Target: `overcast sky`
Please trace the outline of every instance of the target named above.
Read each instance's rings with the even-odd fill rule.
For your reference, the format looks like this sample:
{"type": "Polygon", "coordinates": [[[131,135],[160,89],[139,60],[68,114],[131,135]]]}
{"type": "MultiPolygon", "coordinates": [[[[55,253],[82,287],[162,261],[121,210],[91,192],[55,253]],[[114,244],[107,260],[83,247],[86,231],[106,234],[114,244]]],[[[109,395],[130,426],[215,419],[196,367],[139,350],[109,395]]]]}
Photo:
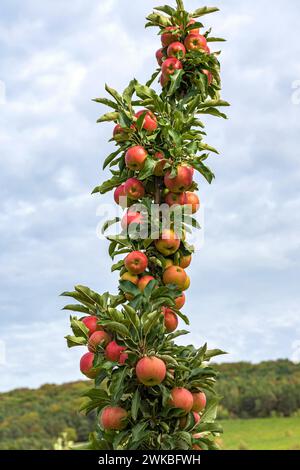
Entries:
{"type": "MultiPolygon", "coordinates": [[[[80,282],[96,290],[116,292],[117,274],[111,274],[107,244],[96,237],[98,197],[90,197],[90,191],[106,177],[101,171],[102,162],[114,146],[106,142],[111,137],[112,124],[96,125],[95,120],[105,109],[89,101],[93,97],[103,95],[104,82],[122,90],[133,76],[144,83],[156,66],[154,54],[160,43],[154,29],[144,29],[144,18],[158,2],[150,0],[72,0],[43,0],[1,0],[0,13],[0,229],[1,257],[0,261],[1,331],[0,390],[8,390],[17,387],[35,387],[46,382],[63,382],[80,378],[78,363],[83,348],[68,350],[63,337],[69,332],[68,313],[60,311],[65,301],[57,296],[80,282]]],[[[300,94],[300,43],[298,39],[300,7],[299,0],[216,1],[212,4],[221,7],[221,12],[204,18],[206,26],[213,26],[215,35],[228,38],[222,53],[223,97],[232,103],[228,121],[209,119],[207,141],[219,149],[222,157],[212,157],[210,163],[216,174],[216,181],[210,186],[199,178],[201,199],[205,209],[204,244],[195,256],[190,271],[192,282],[184,312],[191,318],[191,334],[185,341],[200,345],[207,340],[210,347],[219,347],[229,352],[226,361],[256,361],[280,358],[300,359],[300,295],[299,286],[300,172],[299,168],[300,94]]],[[[185,0],[190,11],[202,5],[198,0],[185,0]]],[[[112,195],[101,198],[102,203],[111,201],[112,195]]]]}

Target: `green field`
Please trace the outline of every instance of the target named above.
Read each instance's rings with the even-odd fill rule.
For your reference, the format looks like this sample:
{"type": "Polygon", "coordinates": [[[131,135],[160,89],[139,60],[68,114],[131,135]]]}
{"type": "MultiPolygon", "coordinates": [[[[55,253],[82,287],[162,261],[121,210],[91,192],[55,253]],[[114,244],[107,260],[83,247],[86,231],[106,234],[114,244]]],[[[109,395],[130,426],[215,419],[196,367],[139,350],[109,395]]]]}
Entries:
{"type": "Polygon", "coordinates": [[[224,434],[220,440],[221,449],[234,450],[300,450],[300,417],[291,417],[289,418],[269,418],[242,420],[238,419],[234,420],[225,420],[221,423],[224,429],[224,434]]]}

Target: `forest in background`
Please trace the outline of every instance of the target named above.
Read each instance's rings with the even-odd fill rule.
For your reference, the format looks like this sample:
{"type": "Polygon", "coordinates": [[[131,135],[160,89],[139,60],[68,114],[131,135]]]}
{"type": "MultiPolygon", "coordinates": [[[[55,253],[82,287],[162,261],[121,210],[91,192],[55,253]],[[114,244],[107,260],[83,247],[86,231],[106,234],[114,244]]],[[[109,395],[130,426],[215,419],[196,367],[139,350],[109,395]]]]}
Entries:
{"type": "MultiPolygon", "coordinates": [[[[66,432],[69,440],[76,442],[84,442],[89,434],[94,428],[95,414],[84,416],[77,411],[84,399],[82,395],[88,388],[88,381],[80,381],[61,385],[47,384],[35,390],[24,388],[0,394],[0,449],[52,449],[58,437],[62,432],[66,432]]],[[[300,364],[296,364],[286,360],[260,362],[259,364],[252,364],[244,362],[219,364],[215,366],[219,372],[218,385],[218,394],[223,397],[219,411],[219,419],[239,419],[300,416],[300,364]]]]}

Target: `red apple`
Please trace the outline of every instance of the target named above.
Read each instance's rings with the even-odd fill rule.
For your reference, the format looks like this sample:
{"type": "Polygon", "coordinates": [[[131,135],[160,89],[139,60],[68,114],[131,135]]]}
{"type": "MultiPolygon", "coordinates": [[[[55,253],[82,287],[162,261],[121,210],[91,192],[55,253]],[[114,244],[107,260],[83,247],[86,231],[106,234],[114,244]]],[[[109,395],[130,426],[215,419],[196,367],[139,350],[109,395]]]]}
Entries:
{"type": "Polygon", "coordinates": [[[145,109],[140,111],[135,114],[135,117],[138,118],[143,114],[144,114],[143,129],[144,129],[149,132],[154,132],[157,128],[158,126],[156,116],[150,111],[145,109]]]}
{"type": "Polygon", "coordinates": [[[133,223],[137,224],[141,224],[143,220],[142,214],[139,212],[131,211],[129,208],[124,215],[121,221],[121,225],[124,230],[133,223]]]}
{"type": "Polygon", "coordinates": [[[186,50],[184,45],[182,43],[178,42],[173,42],[168,46],[167,53],[168,57],[174,57],[178,59],[180,59],[184,58],[186,54],[186,50]]]}
{"type": "Polygon", "coordinates": [[[161,66],[163,62],[164,59],[166,58],[164,52],[163,53],[164,49],[162,48],[158,50],[157,50],[156,54],[156,58],[159,66],[160,65],[161,66]]]}
{"type": "Polygon", "coordinates": [[[206,404],[206,396],[204,392],[198,392],[196,393],[192,393],[193,401],[192,411],[200,412],[205,408],[206,404]]]}
{"type": "Polygon", "coordinates": [[[163,176],[164,170],[164,168],[167,162],[167,159],[165,159],[165,156],[163,152],[159,151],[154,154],[154,158],[158,160],[160,160],[159,161],[155,167],[154,171],[154,175],[157,176],[163,176]]]}
{"type": "MultiPolygon", "coordinates": [[[[186,427],[187,421],[187,416],[185,416],[180,419],[180,428],[183,429],[186,427]]],[[[195,420],[194,426],[200,422],[200,418],[201,419],[199,414],[195,412],[193,412],[194,422],[195,420]]]]}
{"type": "Polygon", "coordinates": [[[181,409],[188,413],[191,411],[193,404],[193,397],[191,393],[185,388],[179,387],[181,388],[174,388],[171,392],[171,397],[169,402],[170,406],[181,409]]]}
{"type": "Polygon", "coordinates": [[[114,194],[114,199],[116,203],[117,204],[122,206],[123,208],[125,205],[125,199],[124,199],[121,204],[121,197],[124,198],[126,198],[127,197],[125,191],[125,184],[123,183],[115,189],[114,194]]]}
{"type": "Polygon", "coordinates": [[[180,290],[183,290],[187,277],[187,275],[185,271],[179,266],[171,266],[164,271],[163,276],[163,281],[165,285],[171,284],[175,284],[180,290]]]}
{"type": "Polygon", "coordinates": [[[155,246],[157,250],[161,253],[166,256],[169,256],[173,254],[179,249],[180,245],[180,240],[172,229],[164,229],[162,232],[161,238],[157,240],[155,240],[155,246]]]}
{"type": "Polygon", "coordinates": [[[185,295],[183,292],[180,296],[175,299],[175,305],[178,310],[179,310],[184,306],[185,302],[185,295]]]}
{"type": "Polygon", "coordinates": [[[119,364],[121,364],[121,365],[125,363],[128,358],[128,354],[126,353],[121,353],[120,356],[119,360],[119,364]]]}
{"type": "Polygon", "coordinates": [[[136,374],[140,382],[147,386],[152,386],[160,384],[164,379],[166,375],[166,365],[161,359],[154,356],[146,356],[139,360],[136,366],[136,374]]]}
{"type": "Polygon", "coordinates": [[[95,331],[90,337],[88,343],[88,348],[90,352],[96,352],[98,345],[106,346],[107,344],[111,339],[109,335],[104,331],[95,331]]]}
{"type": "Polygon", "coordinates": [[[166,31],[169,31],[164,33],[161,35],[161,40],[163,47],[165,47],[169,46],[172,42],[177,41],[179,37],[180,37],[178,33],[171,33],[177,30],[178,28],[174,26],[169,26],[163,29],[166,31]]]}
{"type": "Polygon", "coordinates": [[[179,165],[177,168],[177,175],[171,178],[171,171],[167,171],[164,177],[164,182],[166,187],[172,192],[179,193],[189,189],[192,184],[193,180],[193,174],[192,167],[185,165],[179,165]]]}
{"type": "Polygon", "coordinates": [[[116,407],[108,406],[103,409],[100,416],[100,423],[101,427],[105,430],[121,430],[125,428],[127,424],[127,418],[128,414],[126,410],[120,407],[116,407]]]}
{"type": "Polygon", "coordinates": [[[130,147],[126,153],[125,158],[126,167],[132,170],[141,170],[144,166],[147,156],[147,151],[141,146],[137,145],[137,146],[130,147]]]}
{"type": "Polygon", "coordinates": [[[189,34],[186,38],[184,43],[186,48],[188,51],[197,50],[205,50],[207,46],[207,42],[205,37],[199,34],[189,34]]]}
{"type": "Polygon", "coordinates": [[[213,80],[213,76],[212,73],[205,69],[203,69],[202,68],[201,73],[207,76],[209,86],[211,84],[213,80]]]}
{"type": "MultiPolygon", "coordinates": [[[[196,29],[191,29],[187,32],[190,34],[199,34],[199,28],[194,28],[196,29]]],[[[193,19],[192,19],[188,22],[187,26],[190,26],[196,23],[197,22],[193,19]]]]}
{"type": "Polygon", "coordinates": [[[186,203],[185,200],[185,193],[175,193],[169,192],[165,198],[165,202],[171,207],[177,205],[183,205],[186,203]]]}
{"type": "Polygon", "coordinates": [[[176,314],[172,311],[172,309],[166,307],[162,307],[162,312],[164,316],[164,324],[167,332],[170,333],[176,330],[176,329],[178,325],[178,318],[176,314]]]}
{"type": "Polygon", "coordinates": [[[185,193],[185,204],[191,206],[191,209],[193,214],[197,212],[199,210],[200,206],[200,202],[198,196],[193,192],[188,191],[188,192],[185,193]]]}
{"type": "Polygon", "coordinates": [[[179,70],[183,68],[182,64],[179,60],[174,57],[170,57],[163,62],[162,67],[162,73],[165,77],[167,75],[169,76],[175,73],[176,70],[179,70]]]}
{"type": "Polygon", "coordinates": [[[133,200],[137,200],[145,196],[145,189],[143,183],[136,178],[130,178],[125,182],[124,187],[124,191],[127,197],[133,200]]]}
{"type": "Polygon", "coordinates": [[[146,276],[141,277],[139,281],[138,282],[138,288],[143,292],[146,287],[149,283],[151,281],[155,279],[153,276],[149,275],[144,275],[146,276]]]}
{"type": "Polygon", "coordinates": [[[100,320],[95,316],[88,316],[86,317],[85,317],[81,320],[89,330],[89,336],[90,336],[96,331],[102,330],[101,326],[96,323],[100,320]]]}
{"type": "Polygon", "coordinates": [[[192,257],[191,255],[183,255],[185,256],[181,256],[180,260],[179,265],[181,268],[186,269],[190,265],[192,257]]]}
{"type": "Polygon", "coordinates": [[[117,344],[115,341],[112,341],[108,343],[105,349],[105,357],[110,361],[114,362],[118,362],[120,359],[121,353],[127,348],[117,344]]]}
{"type": "Polygon", "coordinates": [[[115,137],[119,135],[121,136],[125,134],[123,133],[126,133],[124,129],[120,124],[117,124],[114,128],[113,133],[113,137],[115,137]]]}
{"type": "Polygon", "coordinates": [[[126,256],[124,260],[124,264],[126,268],[131,274],[135,274],[135,275],[143,273],[146,269],[148,265],[148,260],[147,256],[143,253],[139,251],[133,251],[126,256]]]}
{"type": "Polygon", "coordinates": [[[93,369],[94,354],[91,352],[87,352],[81,357],[80,362],[80,371],[87,377],[91,379],[95,378],[97,374],[99,371],[99,369],[93,369]]]}

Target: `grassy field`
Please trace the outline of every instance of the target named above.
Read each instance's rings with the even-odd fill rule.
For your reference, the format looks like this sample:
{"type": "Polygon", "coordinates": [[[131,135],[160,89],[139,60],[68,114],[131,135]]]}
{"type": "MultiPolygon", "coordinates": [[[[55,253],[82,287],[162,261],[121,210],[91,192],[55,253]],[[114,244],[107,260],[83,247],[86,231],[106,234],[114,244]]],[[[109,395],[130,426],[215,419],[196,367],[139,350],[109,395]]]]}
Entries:
{"type": "Polygon", "coordinates": [[[223,449],[232,450],[300,450],[300,417],[293,417],[291,418],[272,418],[260,419],[238,420],[225,420],[221,423],[224,429],[224,434],[219,443],[223,449]]]}

